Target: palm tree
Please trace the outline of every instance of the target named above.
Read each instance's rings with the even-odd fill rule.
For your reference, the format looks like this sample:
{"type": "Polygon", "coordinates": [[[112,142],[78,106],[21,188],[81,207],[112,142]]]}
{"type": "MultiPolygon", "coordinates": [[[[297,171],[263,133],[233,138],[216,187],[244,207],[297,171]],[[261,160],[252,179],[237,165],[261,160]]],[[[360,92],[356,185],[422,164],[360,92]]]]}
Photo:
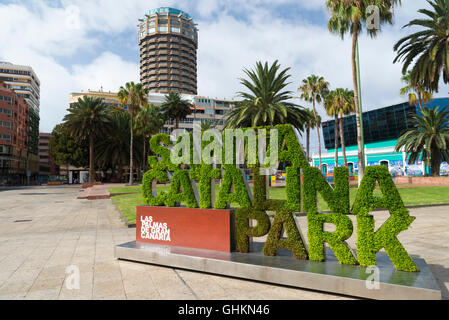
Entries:
{"type": "Polygon", "coordinates": [[[334,133],[334,137],[335,159],[335,168],[339,167],[338,166],[338,157],[339,141],[338,130],[339,132],[338,126],[338,122],[340,111],[340,102],[341,96],[338,95],[336,90],[329,93],[324,101],[324,106],[326,110],[327,115],[335,118],[334,133]]]}
{"type": "Polygon", "coordinates": [[[166,120],[171,119],[175,119],[175,125],[174,130],[179,129],[179,124],[180,120],[185,118],[192,113],[192,108],[195,108],[189,101],[182,99],[182,97],[179,93],[171,92],[165,96],[165,102],[161,106],[162,112],[166,120]]]}
{"type": "MultiPolygon", "coordinates": [[[[316,120],[318,114],[316,108],[316,103],[321,103],[326,97],[329,92],[329,83],[322,78],[316,75],[312,75],[303,80],[301,85],[298,90],[300,91],[302,99],[313,104],[313,110],[316,120]]],[[[322,169],[321,144],[320,126],[316,126],[318,138],[319,158],[319,164],[320,172],[322,169]]]]}
{"type": "Polygon", "coordinates": [[[432,109],[424,106],[418,113],[413,116],[411,121],[413,128],[409,129],[406,133],[399,138],[396,148],[396,152],[400,152],[403,148],[409,158],[409,163],[414,163],[420,158],[425,162],[426,166],[431,166],[431,176],[439,176],[441,164],[444,160],[449,160],[449,111],[448,107],[432,109]]]}
{"type": "Polygon", "coordinates": [[[344,117],[349,115],[355,112],[355,106],[354,91],[346,89],[337,89],[337,91],[341,92],[342,97],[341,101],[342,103],[339,108],[340,118],[340,139],[342,150],[344,162],[344,166],[347,168],[348,164],[346,152],[344,129],[344,117]]]}
{"type": "Polygon", "coordinates": [[[202,132],[210,130],[215,128],[215,126],[213,122],[211,121],[204,121],[202,122],[201,123],[201,130],[202,132]]]}
{"type": "Polygon", "coordinates": [[[135,126],[136,132],[143,137],[143,155],[142,170],[146,171],[145,170],[147,166],[147,155],[146,142],[150,140],[152,135],[156,134],[160,131],[164,124],[164,120],[161,111],[160,107],[149,104],[149,105],[142,107],[136,117],[135,126]]]}
{"type": "Polygon", "coordinates": [[[307,115],[303,108],[288,101],[292,98],[292,92],[285,89],[290,83],[286,82],[291,76],[286,73],[291,69],[289,68],[280,71],[280,65],[277,60],[270,66],[266,63],[257,62],[254,70],[243,69],[249,79],[240,79],[240,82],[249,92],[238,92],[237,96],[243,99],[228,113],[228,118],[225,125],[226,128],[238,128],[264,126],[274,126],[280,124],[290,124],[301,130],[306,122],[307,115]]]}
{"type": "Polygon", "coordinates": [[[140,110],[141,106],[147,106],[147,96],[148,92],[141,83],[136,84],[133,82],[129,82],[125,84],[125,87],[120,87],[119,91],[118,96],[122,105],[128,107],[128,111],[130,114],[130,172],[129,185],[133,185],[134,180],[133,169],[133,142],[134,134],[133,130],[134,128],[133,123],[134,115],[140,110]]]}
{"type": "MultiPolygon", "coordinates": [[[[367,19],[371,17],[372,11],[368,10],[373,5],[377,8],[379,16],[379,29],[381,24],[387,23],[392,24],[393,10],[394,6],[402,2],[399,0],[327,0],[327,7],[330,11],[331,17],[329,21],[328,27],[331,32],[339,34],[344,39],[345,34],[350,33],[352,36],[352,52],[351,56],[354,93],[354,98],[356,114],[357,135],[358,145],[359,173],[359,182],[363,178],[365,167],[365,161],[363,156],[364,144],[362,137],[360,113],[358,81],[357,60],[358,38],[363,29],[363,23],[366,23],[367,19]]],[[[367,31],[370,36],[375,37],[379,30],[376,28],[368,27],[367,31]]]]}
{"type": "MultiPolygon", "coordinates": [[[[96,149],[97,150],[95,159],[98,164],[104,167],[111,167],[114,171],[117,169],[119,179],[121,182],[124,167],[128,164],[130,147],[130,114],[122,112],[113,112],[111,115],[111,126],[104,138],[97,142],[96,149]]],[[[134,143],[133,150],[134,155],[139,155],[140,151],[137,147],[139,143],[134,143]]],[[[141,138],[138,136],[133,139],[134,142],[140,142],[141,138]]]]}
{"type": "Polygon", "coordinates": [[[310,131],[314,129],[318,126],[321,127],[321,123],[322,121],[320,116],[315,117],[313,110],[309,109],[304,109],[307,114],[307,120],[304,126],[305,126],[307,146],[307,161],[310,161],[310,131]]]}
{"type": "Polygon", "coordinates": [[[445,84],[449,82],[449,44],[448,40],[449,10],[449,0],[429,0],[427,1],[434,10],[422,9],[417,11],[427,17],[427,19],[415,19],[403,27],[416,27],[422,29],[402,39],[394,46],[397,56],[394,61],[395,63],[399,61],[403,62],[403,75],[407,74],[407,71],[413,62],[415,62],[410,75],[412,85],[419,84],[429,91],[434,91],[438,92],[441,73],[445,84]]]}
{"type": "Polygon", "coordinates": [[[432,92],[425,91],[424,84],[421,80],[420,83],[414,84],[412,82],[412,72],[408,70],[408,73],[402,77],[402,81],[407,85],[400,90],[401,95],[407,95],[408,93],[409,99],[409,105],[418,105],[421,110],[423,106],[432,100],[433,96],[432,92]]]}
{"type": "Polygon", "coordinates": [[[103,104],[100,98],[93,98],[85,96],[83,99],[79,99],[77,104],[73,107],[68,109],[68,113],[64,118],[64,124],[70,133],[72,137],[81,140],[87,139],[89,142],[89,182],[94,184],[95,180],[94,146],[95,141],[102,136],[103,132],[107,131],[109,124],[110,126],[111,120],[110,113],[108,107],[103,104]]]}

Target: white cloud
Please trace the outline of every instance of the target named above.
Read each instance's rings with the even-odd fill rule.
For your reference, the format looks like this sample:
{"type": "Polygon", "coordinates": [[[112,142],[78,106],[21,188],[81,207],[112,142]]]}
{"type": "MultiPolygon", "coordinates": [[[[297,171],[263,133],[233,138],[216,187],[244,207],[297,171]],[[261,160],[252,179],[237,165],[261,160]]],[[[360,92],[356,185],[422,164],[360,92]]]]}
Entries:
{"type": "MultiPolygon", "coordinates": [[[[147,10],[163,5],[179,8],[190,13],[199,27],[199,49],[198,54],[199,94],[231,99],[241,88],[237,79],[244,76],[242,68],[252,68],[257,60],[272,62],[277,59],[284,67],[291,67],[292,83],[288,89],[295,91],[303,78],[313,73],[324,76],[334,87],[352,87],[352,76],[350,60],[351,46],[349,37],[344,41],[328,32],[326,22],[321,25],[312,25],[303,18],[284,20],[273,8],[282,5],[296,6],[300,9],[315,11],[319,21],[325,9],[324,0],[279,0],[275,2],[266,0],[241,1],[233,0],[168,1],[156,0],[147,1],[135,0],[61,0],[62,8],[35,0],[23,1],[0,5],[0,37],[4,45],[0,46],[0,59],[19,64],[32,65],[41,80],[41,131],[50,131],[64,116],[70,92],[91,89],[115,90],[126,81],[137,81],[139,76],[139,61],[125,61],[120,55],[130,48],[123,47],[123,52],[110,52],[102,46],[100,39],[106,38],[109,42],[120,36],[137,37],[136,25],[147,10]],[[71,63],[72,59],[82,52],[94,53],[92,60],[82,64],[71,63]],[[236,12],[245,16],[245,20],[231,16],[236,12]]],[[[393,104],[405,100],[399,95],[401,66],[392,64],[394,57],[393,44],[409,31],[400,28],[417,15],[416,10],[427,4],[422,1],[404,1],[401,8],[395,10],[395,26],[385,26],[377,39],[362,38],[360,44],[362,87],[364,106],[368,108],[393,104]]]]}

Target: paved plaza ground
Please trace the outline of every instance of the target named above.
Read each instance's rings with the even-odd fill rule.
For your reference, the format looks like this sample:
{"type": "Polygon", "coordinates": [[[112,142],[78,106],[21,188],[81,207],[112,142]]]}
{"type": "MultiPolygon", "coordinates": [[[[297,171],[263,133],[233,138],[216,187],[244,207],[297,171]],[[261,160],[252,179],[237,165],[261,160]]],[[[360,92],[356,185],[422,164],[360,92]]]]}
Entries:
{"type": "MultiPolygon", "coordinates": [[[[135,229],[126,228],[120,218],[117,210],[110,200],[77,200],[79,188],[65,187],[52,187],[23,188],[7,191],[0,191],[0,299],[165,299],[170,300],[221,299],[225,300],[242,299],[278,299],[285,300],[302,299],[347,299],[345,297],[266,284],[130,262],[118,261],[114,258],[114,245],[135,240],[135,229]],[[71,265],[80,270],[80,290],[68,290],[65,281],[71,265]]],[[[412,229],[401,234],[400,239],[410,254],[425,258],[437,278],[445,299],[449,299],[449,206],[410,210],[411,214],[417,218],[412,229]]],[[[389,214],[383,212],[375,213],[378,224],[383,223],[389,214]]],[[[306,218],[299,218],[301,227],[306,230],[306,218]]],[[[354,235],[349,242],[354,245],[354,235]]]]}

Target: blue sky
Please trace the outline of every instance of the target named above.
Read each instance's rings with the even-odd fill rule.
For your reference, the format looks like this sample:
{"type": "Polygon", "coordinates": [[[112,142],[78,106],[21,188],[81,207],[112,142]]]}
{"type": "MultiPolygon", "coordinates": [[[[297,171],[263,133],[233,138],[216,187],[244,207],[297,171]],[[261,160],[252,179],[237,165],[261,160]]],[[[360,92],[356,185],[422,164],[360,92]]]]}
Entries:
{"type": "MultiPolygon", "coordinates": [[[[343,41],[337,36],[329,33],[327,29],[328,14],[324,5],[326,0],[252,0],[248,1],[230,0],[181,0],[175,1],[143,0],[60,0],[56,1],[32,0],[0,0],[0,60],[32,66],[41,81],[41,132],[50,132],[57,123],[61,122],[66,112],[70,92],[100,88],[115,91],[127,81],[139,81],[139,50],[137,40],[137,23],[147,10],[163,6],[175,7],[190,13],[199,28],[198,75],[198,90],[201,95],[223,98],[233,98],[242,88],[237,79],[244,76],[241,69],[252,67],[258,61],[279,61],[284,68],[290,67],[291,81],[290,90],[296,92],[301,80],[313,73],[323,76],[330,82],[332,88],[343,87],[352,88],[352,78],[350,60],[350,38],[343,41]]],[[[418,17],[417,10],[426,6],[426,1],[403,1],[403,5],[395,11],[395,25],[384,27],[378,38],[373,40],[363,35],[360,43],[363,99],[365,110],[398,103],[406,99],[398,94],[401,87],[401,65],[391,63],[394,58],[393,45],[410,31],[400,28],[414,18],[418,17]]],[[[447,86],[443,86],[440,95],[447,95],[447,86]]],[[[307,103],[297,100],[298,104],[309,107],[307,103]]],[[[319,109],[325,119],[324,111],[319,109]]]]}

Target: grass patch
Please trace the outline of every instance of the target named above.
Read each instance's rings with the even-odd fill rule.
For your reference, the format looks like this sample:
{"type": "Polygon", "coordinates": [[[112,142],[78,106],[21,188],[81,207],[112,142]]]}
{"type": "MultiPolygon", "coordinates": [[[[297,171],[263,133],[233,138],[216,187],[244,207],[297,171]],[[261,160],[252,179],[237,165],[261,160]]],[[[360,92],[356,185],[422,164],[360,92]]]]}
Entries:
{"type": "Polygon", "coordinates": [[[136,207],[145,204],[141,193],[135,193],[133,194],[121,195],[112,197],[112,201],[118,206],[123,215],[128,221],[128,222],[132,224],[136,223],[136,207]]]}
{"type": "Polygon", "coordinates": [[[141,186],[135,186],[129,187],[131,186],[126,187],[112,187],[107,190],[112,194],[129,193],[141,193],[142,191],[142,190],[141,186]]]}
{"type": "MultiPolygon", "coordinates": [[[[436,186],[434,187],[427,187],[399,188],[399,192],[403,201],[406,206],[431,205],[449,203],[449,186],[436,186]]],[[[111,197],[114,202],[120,209],[123,214],[130,223],[135,223],[136,219],[136,206],[142,205],[144,202],[141,192],[141,187],[120,187],[118,188],[111,188],[108,190],[112,193],[132,193],[130,194],[122,195],[111,197]]],[[[284,200],[286,199],[285,187],[275,187],[270,189],[270,198],[284,200]]],[[[320,195],[319,196],[319,211],[329,211],[329,208],[320,195]]],[[[353,204],[357,193],[357,188],[350,188],[350,197],[351,205],[353,204]]],[[[168,190],[168,186],[158,186],[157,188],[158,192],[168,190]]],[[[381,197],[381,193],[378,188],[374,194],[381,197]]],[[[219,189],[217,185],[217,196],[219,189]]]]}

